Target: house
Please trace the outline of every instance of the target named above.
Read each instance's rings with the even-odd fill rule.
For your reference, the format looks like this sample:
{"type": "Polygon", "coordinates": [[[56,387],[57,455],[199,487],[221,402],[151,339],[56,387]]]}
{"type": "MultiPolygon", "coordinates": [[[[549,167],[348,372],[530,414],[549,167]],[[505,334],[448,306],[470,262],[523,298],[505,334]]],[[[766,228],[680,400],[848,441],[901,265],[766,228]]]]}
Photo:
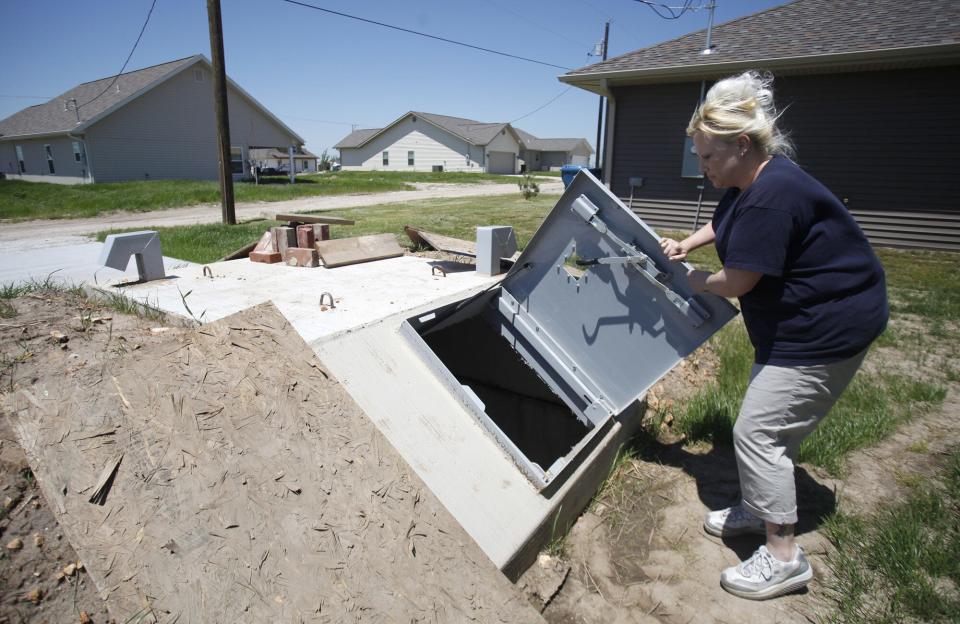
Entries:
{"type": "Polygon", "coordinates": [[[339,150],[343,169],[422,171],[469,171],[508,174],[529,170],[543,170],[573,163],[585,164],[593,150],[585,139],[539,139],[506,123],[490,123],[411,110],[384,128],[355,130],[333,147],[339,150]]]}
{"type": "MultiPolygon", "coordinates": [[[[0,121],[0,170],[8,177],[47,182],[75,183],[154,179],[218,179],[218,144],[213,102],[212,67],[203,55],[194,56],[79,85],[42,104],[29,107],[0,121]]],[[[304,140],[228,77],[228,102],[233,174],[238,178],[248,173],[249,150],[256,148],[273,148],[286,153],[291,145],[301,152],[304,140]]]]}
{"type": "MultiPolygon", "coordinates": [[[[257,166],[263,169],[273,169],[279,172],[289,173],[290,167],[290,159],[289,150],[285,151],[267,148],[251,148],[248,153],[248,158],[251,166],[257,166]]],[[[303,148],[293,153],[295,173],[317,172],[317,156],[303,148]]]]}
{"type": "MultiPolygon", "coordinates": [[[[960,250],[960,203],[956,197],[955,175],[960,166],[956,145],[960,144],[960,124],[957,120],[957,85],[960,80],[960,3],[953,0],[918,0],[905,5],[898,0],[798,0],[713,27],[709,54],[704,53],[707,32],[700,31],[560,75],[563,82],[606,96],[609,103],[604,153],[604,181],[621,199],[633,199],[633,209],[652,225],[669,229],[690,229],[694,224],[702,181],[685,135],[686,125],[703,92],[718,79],[753,68],[774,73],[776,103],[783,112],[780,122],[797,145],[797,162],[831,189],[846,205],[874,244],[960,250]]],[[[698,224],[709,218],[721,192],[706,184],[698,224]]]]}

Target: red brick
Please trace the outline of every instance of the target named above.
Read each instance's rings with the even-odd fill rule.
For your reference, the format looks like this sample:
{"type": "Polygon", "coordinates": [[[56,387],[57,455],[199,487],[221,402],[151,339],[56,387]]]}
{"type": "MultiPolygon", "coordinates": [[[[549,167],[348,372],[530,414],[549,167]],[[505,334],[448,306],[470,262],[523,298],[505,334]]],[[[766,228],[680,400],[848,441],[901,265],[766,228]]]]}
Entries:
{"type": "Polygon", "coordinates": [[[318,254],[316,249],[299,248],[290,246],[287,250],[287,256],[286,263],[291,266],[310,267],[317,267],[319,264],[318,254]]]}
{"type": "Polygon", "coordinates": [[[330,226],[326,224],[313,224],[314,234],[316,241],[322,241],[330,239],[329,228],[330,226]]]}
{"type": "Polygon", "coordinates": [[[297,239],[297,247],[302,248],[309,249],[313,248],[315,240],[314,229],[312,225],[300,225],[296,227],[297,239]]]}
{"type": "Polygon", "coordinates": [[[249,257],[251,261],[265,263],[278,263],[282,261],[281,253],[274,251],[265,252],[261,251],[252,251],[249,257]]]}
{"type": "Polygon", "coordinates": [[[276,241],[273,236],[272,232],[268,230],[263,235],[255,247],[254,251],[259,252],[274,252],[278,251],[276,241]]]}

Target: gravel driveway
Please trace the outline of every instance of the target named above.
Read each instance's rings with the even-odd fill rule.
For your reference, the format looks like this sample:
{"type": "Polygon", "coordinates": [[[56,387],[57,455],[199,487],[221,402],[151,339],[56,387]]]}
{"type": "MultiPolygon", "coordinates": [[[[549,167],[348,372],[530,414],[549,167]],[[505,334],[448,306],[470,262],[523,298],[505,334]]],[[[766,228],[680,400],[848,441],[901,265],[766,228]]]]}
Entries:
{"type": "MultiPolygon", "coordinates": [[[[70,245],[87,242],[90,234],[108,229],[175,226],[219,222],[221,218],[220,204],[203,204],[194,206],[135,213],[111,213],[92,218],[51,220],[34,220],[3,224],[0,228],[0,250],[6,251],[63,245],[70,245]]],[[[507,195],[518,193],[516,184],[469,184],[415,183],[416,190],[352,195],[310,197],[278,202],[237,203],[235,207],[237,220],[242,221],[260,217],[262,213],[293,213],[323,210],[332,210],[440,198],[507,195]]],[[[563,188],[561,180],[539,183],[543,194],[559,194],[563,188]]]]}

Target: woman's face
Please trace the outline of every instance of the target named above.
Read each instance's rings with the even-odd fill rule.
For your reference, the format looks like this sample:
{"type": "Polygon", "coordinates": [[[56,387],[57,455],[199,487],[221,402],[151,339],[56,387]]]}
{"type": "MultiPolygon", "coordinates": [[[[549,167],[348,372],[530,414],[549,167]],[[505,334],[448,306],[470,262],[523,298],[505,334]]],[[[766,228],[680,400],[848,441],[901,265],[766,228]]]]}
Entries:
{"type": "Polygon", "coordinates": [[[744,178],[743,161],[740,155],[741,148],[737,142],[728,142],[716,137],[697,131],[693,136],[693,141],[699,160],[700,169],[715,188],[727,188],[738,186],[740,181],[744,178]]]}

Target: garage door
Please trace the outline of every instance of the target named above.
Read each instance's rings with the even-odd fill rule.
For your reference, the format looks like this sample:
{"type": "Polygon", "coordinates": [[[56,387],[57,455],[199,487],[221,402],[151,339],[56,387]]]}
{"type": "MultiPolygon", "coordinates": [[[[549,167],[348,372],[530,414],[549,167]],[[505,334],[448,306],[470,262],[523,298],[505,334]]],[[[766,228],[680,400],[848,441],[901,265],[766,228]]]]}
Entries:
{"type": "Polygon", "coordinates": [[[511,152],[488,152],[487,172],[501,174],[515,174],[515,154],[511,152]]]}

